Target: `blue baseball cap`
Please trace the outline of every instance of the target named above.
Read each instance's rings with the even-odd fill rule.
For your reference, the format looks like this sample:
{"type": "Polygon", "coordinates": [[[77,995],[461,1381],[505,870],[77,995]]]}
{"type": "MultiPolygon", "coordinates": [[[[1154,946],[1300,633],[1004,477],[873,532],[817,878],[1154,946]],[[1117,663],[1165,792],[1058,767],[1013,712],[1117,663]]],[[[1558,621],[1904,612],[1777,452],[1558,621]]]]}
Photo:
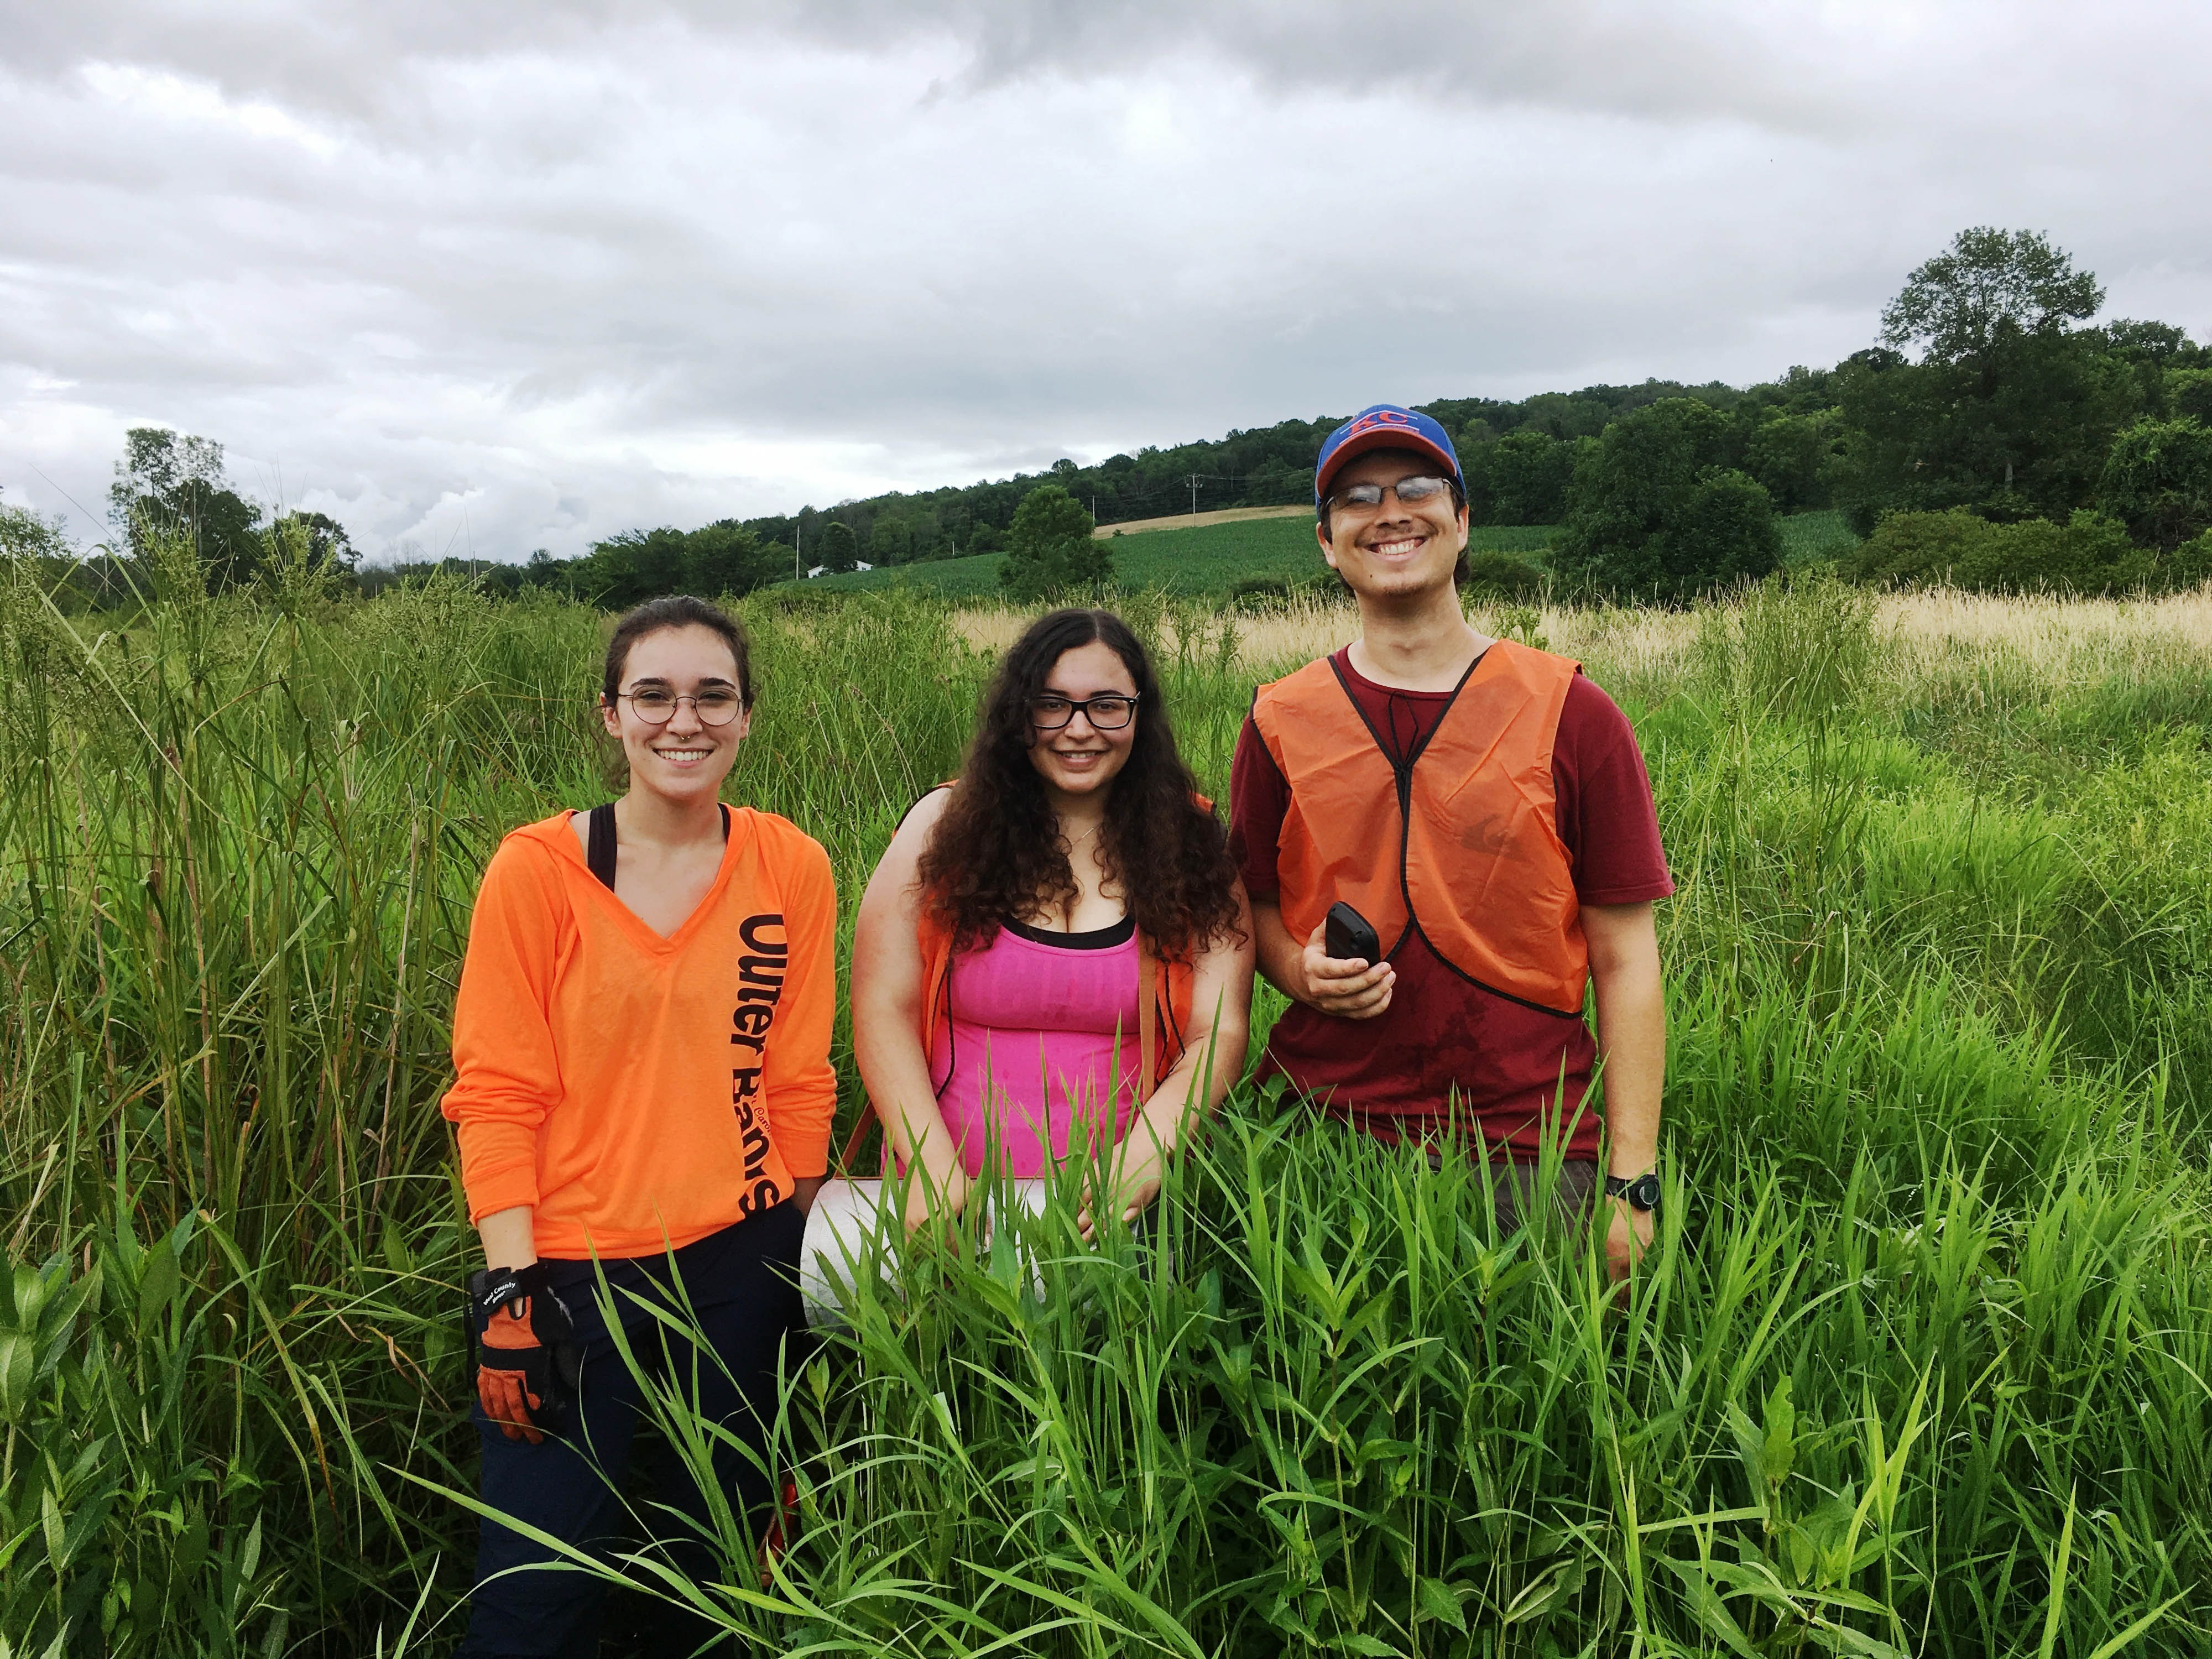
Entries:
{"type": "Polygon", "coordinates": [[[1333,431],[1321,448],[1316,471],[1315,502],[1317,513],[1336,471],[1358,455],[1378,449],[1402,449],[1431,455],[1443,463],[1464,495],[1465,483],[1451,441],[1443,427],[1432,418],[1409,409],[1385,404],[1368,407],[1333,431]]]}

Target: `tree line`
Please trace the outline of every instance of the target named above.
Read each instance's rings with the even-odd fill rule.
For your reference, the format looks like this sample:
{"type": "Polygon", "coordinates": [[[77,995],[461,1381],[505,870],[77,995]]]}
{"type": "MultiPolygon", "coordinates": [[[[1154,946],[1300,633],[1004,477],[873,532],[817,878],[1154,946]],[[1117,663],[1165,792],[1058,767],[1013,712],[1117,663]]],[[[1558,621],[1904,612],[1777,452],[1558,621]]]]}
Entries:
{"type": "MultiPolygon", "coordinates": [[[[1559,525],[1548,579],[1571,587],[1668,601],[1771,570],[1781,557],[1778,515],[1833,507],[1864,540],[1848,572],[1890,582],[1947,577],[1979,586],[2054,586],[2088,591],[2173,585],[2212,574],[2212,353],[2171,323],[2097,320],[2103,288],[2039,232],[1971,228],[1915,270],[1884,310],[1876,342],[1830,368],[1793,368],[1778,380],[1742,388],[1656,380],[1511,399],[1443,399],[1421,406],[1455,435],[1477,526],[1559,525]]],[[[1102,580],[1109,556],[1079,546],[1090,528],[1190,510],[1308,502],[1318,445],[1342,416],[1324,416],[1079,465],[1064,458],[1042,472],[682,529],[633,530],[598,542],[581,557],[419,562],[360,569],[343,527],[321,514],[270,514],[227,483],[219,444],[154,428],[131,430],[110,498],[123,557],[163,533],[193,538],[212,590],[256,580],[286,535],[307,542],[342,580],[368,591],[438,568],[457,569],[507,593],[544,588],[617,608],[671,590],[741,593],[803,574],[1005,551],[1010,589],[1022,594],[1102,580]]],[[[119,556],[88,560],[72,580],[103,598],[129,585],[119,556]]],[[[0,535],[20,551],[37,539],[33,520],[0,507],[0,535]]],[[[1494,574],[1509,584],[1539,574],[1519,567],[1494,574]]]]}

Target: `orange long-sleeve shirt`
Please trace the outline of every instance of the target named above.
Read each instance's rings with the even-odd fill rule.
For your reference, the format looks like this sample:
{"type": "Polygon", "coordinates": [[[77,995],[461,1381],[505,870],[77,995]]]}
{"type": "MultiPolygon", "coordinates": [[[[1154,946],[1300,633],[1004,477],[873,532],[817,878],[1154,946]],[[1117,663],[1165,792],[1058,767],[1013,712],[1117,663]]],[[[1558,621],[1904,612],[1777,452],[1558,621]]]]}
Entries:
{"type": "Polygon", "coordinates": [[[521,1204],[534,1206],[534,1242],[540,1255],[571,1259],[644,1255],[690,1243],[792,1194],[794,1177],[823,1173],[836,1091],[828,1052],[834,1018],[836,897],[829,860],[822,847],[779,816],[733,807],[721,865],[706,897],[675,935],[660,939],[590,872],[567,811],[508,835],[489,866],[477,899],[454,1014],[455,1079],[441,1109],[456,1125],[471,1220],[521,1204]]]}

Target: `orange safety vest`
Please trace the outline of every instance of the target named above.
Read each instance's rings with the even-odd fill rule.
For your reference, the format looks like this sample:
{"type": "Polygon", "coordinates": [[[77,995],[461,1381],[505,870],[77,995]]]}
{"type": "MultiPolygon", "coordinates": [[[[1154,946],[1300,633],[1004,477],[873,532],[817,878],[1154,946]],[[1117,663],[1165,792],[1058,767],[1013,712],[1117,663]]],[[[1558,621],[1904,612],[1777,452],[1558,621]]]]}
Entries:
{"type": "Polygon", "coordinates": [[[1432,733],[1402,768],[1394,766],[1329,658],[1257,689],[1251,716],[1291,793],[1278,843],[1280,914],[1294,940],[1304,942],[1336,901],[1348,902],[1371,923],[1390,957],[1417,931],[1447,965],[1480,987],[1542,1011],[1580,1018],[1588,975],[1588,954],[1569,854],[1559,836],[1552,759],[1561,710],[1579,664],[1505,639],[1494,642],[1464,678],[1432,733]]]}

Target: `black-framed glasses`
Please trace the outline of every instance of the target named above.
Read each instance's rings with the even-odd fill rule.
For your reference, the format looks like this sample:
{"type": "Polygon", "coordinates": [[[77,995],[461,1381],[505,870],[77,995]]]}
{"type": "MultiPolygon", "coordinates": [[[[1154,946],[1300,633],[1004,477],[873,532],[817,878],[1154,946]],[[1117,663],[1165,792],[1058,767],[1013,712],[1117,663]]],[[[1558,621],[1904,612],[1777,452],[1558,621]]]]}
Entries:
{"type": "Polygon", "coordinates": [[[678,695],[664,687],[647,687],[634,692],[617,694],[618,698],[628,700],[639,720],[656,726],[672,720],[680,703],[690,701],[700,722],[708,726],[724,726],[732,722],[742,710],[743,703],[734,689],[711,688],[695,695],[678,695]]]}
{"type": "Polygon", "coordinates": [[[1412,507],[1431,500],[1449,489],[1449,481],[1438,477],[1422,475],[1401,479],[1394,485],[1364,483],[1352,484],[1333,493],[1330,498],[1333,506],[1371,509],[1380,507],[1386,492],[1392,493],[1401,505],[1412,507]]]}
{"type": "Polygon", "coordinates": [[[1057,730],[1067,726],[1078,712],[1083,713],[1094,730],[1117,730],[1127,726],[1133,717],[1139,699],[1137,696],[1108,693],[1078,701],[1050,693],[1031,697],[1029,706],[1032,725],[1039,730],[1057,730]]]}

